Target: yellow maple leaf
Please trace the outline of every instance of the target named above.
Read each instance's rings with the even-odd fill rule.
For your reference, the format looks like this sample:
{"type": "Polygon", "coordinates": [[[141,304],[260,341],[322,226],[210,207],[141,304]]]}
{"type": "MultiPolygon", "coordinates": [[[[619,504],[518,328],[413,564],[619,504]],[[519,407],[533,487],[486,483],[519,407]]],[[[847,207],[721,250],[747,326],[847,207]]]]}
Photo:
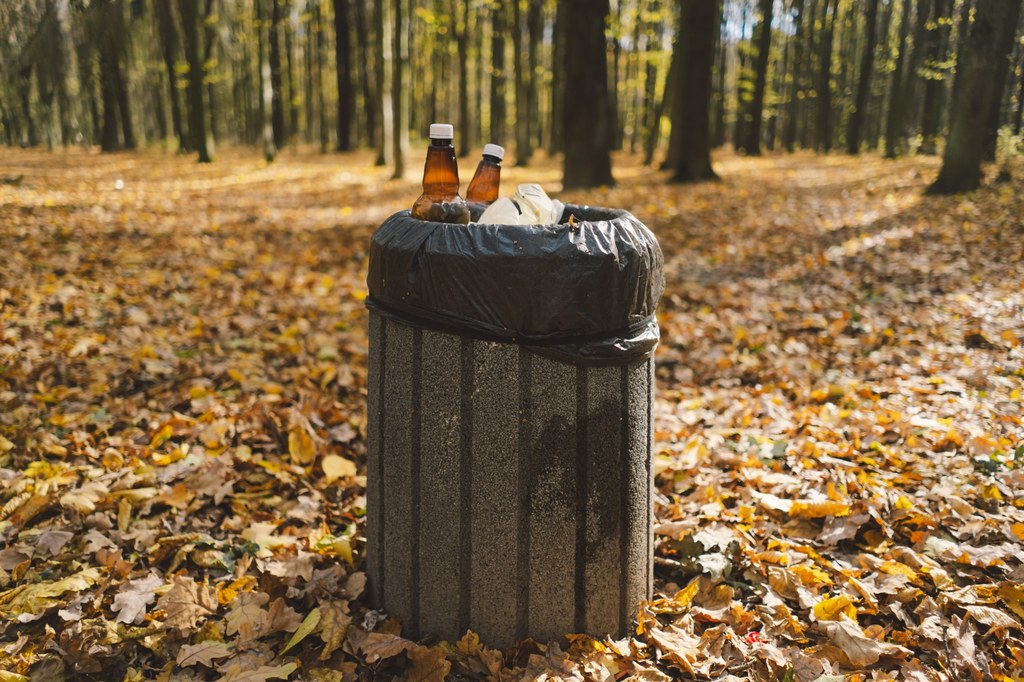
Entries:
{"type": "Polygon", "coordinates": [[[822,621],[832,621],[839,620],[842,615],[845,615],[856,623],[857,610],[851,599],[848,595],[837,595],[839,596],[825,598],[813,607],[812,611],[817,620],[822,621]]]}

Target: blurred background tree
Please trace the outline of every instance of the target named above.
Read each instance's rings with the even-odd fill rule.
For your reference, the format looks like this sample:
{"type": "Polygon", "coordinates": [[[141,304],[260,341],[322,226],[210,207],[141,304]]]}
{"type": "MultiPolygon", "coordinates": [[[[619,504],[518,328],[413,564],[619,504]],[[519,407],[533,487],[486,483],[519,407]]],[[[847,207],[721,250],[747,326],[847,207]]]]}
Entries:
{"type": "MultiPolygon", "coordinates": [[[[214,143],[260,147],[269,161],[280,150],[305,144],[325,151],[370,148],[400,176],[407,169],[409,137],[419,140],[431,121],[455,122],[460,155],[490,140],[510,148],[515,164],[527,165],[537,150],[565,154],[565,184],[581,186],[613,182],[602,158],[610,151],[643,152],[647,161],[673,168],[677,181],[714,178],[700,138],[749,154],[798,150],[935,154],[951,150],[947,142],[961,114],[984,133],[959,145],[982,146],[978,164],[994,158],[998,130],[1019,136],[1024,112],[1024,48],[1020,0],[709,0],[714,18],[685,0],[604,0],[595,3],[546,0],[117,0],[5,0],[0,8],[0,143],[15,146],[97,146],[106,151],[158,146],[212,160],[214,143]],[[999,18],[981,55],[971,33],[990,17],[999,18]],[[991,81],[979,96],[976,77],[991,81]],[[971,98],[972,107],[956,105],[960,98],[971,98]],[[692,170],[680,172],[682,154],[692,170]]],[[[966,188],[971,182],[943,181],[943,192],[966,188]]]]}

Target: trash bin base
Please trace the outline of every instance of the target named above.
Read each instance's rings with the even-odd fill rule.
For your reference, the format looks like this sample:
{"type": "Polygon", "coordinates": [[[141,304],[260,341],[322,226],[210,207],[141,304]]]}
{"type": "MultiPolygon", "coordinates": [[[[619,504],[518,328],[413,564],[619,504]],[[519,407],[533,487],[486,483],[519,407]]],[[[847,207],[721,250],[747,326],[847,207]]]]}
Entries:
{"type": "Polygon", "coordinates": [[[470,628],[489,644],[503,647],[529,635],[542,642],[580,631],[597,637],[626,634],[640,600],[649,598],[652,583],[651,428],[653,360],[612,367],[577,366],[552,360],[516,345],[477,340],[409,326],[371,311],[368,395],[367,567],[372,604],[401,619],[405,637],[456,640],[470,628]]]}

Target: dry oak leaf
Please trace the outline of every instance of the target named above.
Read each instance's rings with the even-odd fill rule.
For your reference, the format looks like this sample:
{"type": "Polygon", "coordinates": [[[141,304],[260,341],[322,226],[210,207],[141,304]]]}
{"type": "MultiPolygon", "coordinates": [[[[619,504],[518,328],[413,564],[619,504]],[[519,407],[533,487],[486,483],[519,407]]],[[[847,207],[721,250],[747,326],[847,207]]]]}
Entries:
{"type": "Polygon", "coordinates": [[[119,614],[114,621],[129,624],[138,624],[143,620],[148,605],[154,601],[156,589],[163,584],[163,580],[155,574],[151,574],[146,577],[128,582],[127,586],[115,595],[111,609],[119,614]]]}
{"type": "Polygon", "coordinates": [[[444,682],[451,668],[451,664],[446,658],[444,653],[440,648],[417,646],[410,650],[408,654],[412,664],[411,668],[407,673],[406,679],[411,682],[444,682]]]}
{"type": "Polygon", "coordinates": [[[695,664],[700,656],[700,639],[674,626],[662,629],[654,628],[647,633],[646,639],[657,648],[666,659],[679,669],[691,675],[696,674],[695,664]]]}
{"type": "Polygon", "coordinates": [[[857,623],[844,615],[840,615],[839,619],[834,621],[824,621],[817,624],[817,628],[825,632],[831,640],[846,657],[852,667],[859,668],[874,664],[883,656],[889,657],[902,658],[912,654],[910,650],[898,645],[876,640],[866,636],[857,623]]]}
{"type": "Polygon", "coordinates": [[[185,630],[191,630],[202,620],[218,611],[218,603],[215,590],[205,583],[197,583],[189,576],[173,576],[171,580],[172,588],[158,600],[157,607],[161,610],[165,611],[167,615],[164,621],[164,627],[185,630]]]}
{"type": "Polygon", "coordinates": [[[296,661],[288,664],[279,666],[261,666],[255,669],[246,670],[242,664],[235,664],[224,671],[224,675],[217,682],[265,682],[272,679],[279,680],[288,678],[298,667],[296,661]]]}
{"type": "Polygon", "coordinates": [[[185,645],[181,647],[176,658],[177,666],[188,667],[198,664],[208,667],[213,667],[214,661],[231,656],[234,652],[232,645],[227,643],[210,640],[194,645],[185,645]]]}
{"type": "Polygon", "coordinates": [[[363,654],[367,663],[372,664],[385,659],[390,658],[418,646],[413,642],[397,635],[371,632],[364,637],[358,648],[363,654]]]}
{"type": "Polygon", "coordinates": [[[290,632],[294,632],[301,626],[303,619],[299,613],[285,602],[283,598],[279,597],[271,602],[267,612],[265,634],[271,634],[279,631],[290,632]]]}
{"type": "Polygon", "coordinates": [[[998,631],[1004,630],[1008,628],[1014,628],[1021,629],[1021,623],[1002,611],[994,608],[978,605],[969,605],[964,607],[968,614],[977,622],[990,627],[998,631]]]}
{"type": "Polygon", "coordinates": [[[322,660],[327,660],[343,643],[352,620],[347,602],[331,601],[320,605],[319,635],[325,646],[319,657],[322,660]]]}
{"type": "Polygon", "coordinates": [[[239,639],[243,642],[249,642],[265,634],[268,619],[267,612],[263,607],[270,599],[269,593],[261,592],[249,592],[239,594],[232,604],[232,606],[225,619],[226,626],[225,631],[227,635],[239,634],[239,639]]]}

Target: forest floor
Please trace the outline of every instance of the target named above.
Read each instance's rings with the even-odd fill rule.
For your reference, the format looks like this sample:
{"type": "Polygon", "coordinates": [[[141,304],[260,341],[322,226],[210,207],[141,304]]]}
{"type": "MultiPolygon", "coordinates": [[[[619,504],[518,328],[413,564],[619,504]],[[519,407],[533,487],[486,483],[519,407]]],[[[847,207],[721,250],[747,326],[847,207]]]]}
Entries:
{"type": "MultiPolygon", "coordinates": [[[[955,198],[924,197],[938,160],[798,155],[716,159],[722,183],[675,187],[631,156],[616,157],[617,188],[560,194],[565,200],[628,208],[658,234],[666,257],[667,288],[659,313],[663,338],[657,353],[655,600],[640,607],[634,636],[614,642],[575,637],[496,650],[471,635],[450,644],[402,640],[399,623],[368,614],[364,599],[366,251],[372,229],[419,195],[416,181],[390,181],[369,155],[284,154],[269,167],[253,155],[227,151],[213,166],[155,152],[110,155],[3,151],[0,169],[0,680],[218,680],[485,679],[572,679],[943,680],[1022,679],[1024,659],[1024,182],[1016,180],[955,198]]],[[[558,193],[560,171],[543,159],[533,169],[506,168],[505,187],[533,180],[558,193]]]]}

